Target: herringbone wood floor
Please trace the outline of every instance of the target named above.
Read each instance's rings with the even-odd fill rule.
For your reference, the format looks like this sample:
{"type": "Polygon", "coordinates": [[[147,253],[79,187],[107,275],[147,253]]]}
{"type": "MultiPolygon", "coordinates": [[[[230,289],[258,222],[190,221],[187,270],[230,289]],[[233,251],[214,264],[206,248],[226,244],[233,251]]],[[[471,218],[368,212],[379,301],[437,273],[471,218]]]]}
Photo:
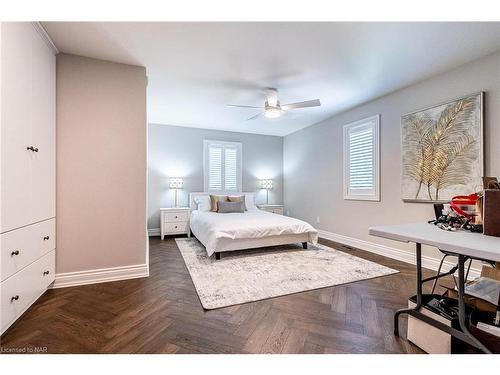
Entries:
{"type": "MultiPolygon", "coordinates": [[[[161,241],[157,238],[150,238],[150,277],[146,278],[51,290],[47,291],[1,338],[2,347],[46,347],[49,353],[421,353],[419,349],[405,340],[393,336],[393,312],[406,305],[408,296],[414,294],[415,277],[414,266],[358,250],[351,250],[328,241],[321,241],[326,244],[401,271],[399,274],[215,310],[204,311],[175,242],[172,238],[161,241]]],[[[401,332],[406,332],[406,318],[402,318],[401,332]]]]}

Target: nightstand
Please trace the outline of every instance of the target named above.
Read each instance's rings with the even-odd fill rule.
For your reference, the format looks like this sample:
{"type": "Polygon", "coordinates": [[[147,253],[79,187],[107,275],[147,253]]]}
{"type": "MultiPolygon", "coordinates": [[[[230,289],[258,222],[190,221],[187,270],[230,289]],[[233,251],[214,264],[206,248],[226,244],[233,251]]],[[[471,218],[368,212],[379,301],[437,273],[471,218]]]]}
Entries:
{"type": "Polygon", "coordinates": [[[261,204],[256,206],[261,210],[263,210],[272,213],[283,215],[284,213],[284,209],[283,205],[277,205],[265,204],[261,204]]]}
{"type": "Polygon", "coordinates": [[[161,216],[161,239],[163,240],[165,235],[170,235],[187,234],[189,238],[191,234],[189,223],[191,209],[188,207],[176,207],[174,208],[160,208],[161,216]]]}

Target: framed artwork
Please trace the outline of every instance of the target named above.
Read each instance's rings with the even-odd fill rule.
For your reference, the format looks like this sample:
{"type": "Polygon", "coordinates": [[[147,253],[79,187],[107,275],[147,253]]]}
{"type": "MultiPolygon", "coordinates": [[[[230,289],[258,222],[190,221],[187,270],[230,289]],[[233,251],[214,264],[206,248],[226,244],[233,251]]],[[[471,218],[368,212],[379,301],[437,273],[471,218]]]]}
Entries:
{"type": "Polygon", "coordinates": [[[484,162],[483,157],[483,92],[481,92],[407,114],[402,116],[401,120],[402,160],[402,197],[403,201],[422,202],[448,202],[453,196],[470,194],[481,188],[484,162]]]}

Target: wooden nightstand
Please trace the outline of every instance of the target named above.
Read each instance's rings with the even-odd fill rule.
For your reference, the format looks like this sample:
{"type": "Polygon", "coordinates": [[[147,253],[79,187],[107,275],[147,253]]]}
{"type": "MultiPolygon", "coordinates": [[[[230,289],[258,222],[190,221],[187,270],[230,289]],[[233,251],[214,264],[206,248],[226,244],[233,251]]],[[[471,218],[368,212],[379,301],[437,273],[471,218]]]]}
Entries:
{"type": "Polygon", "coordinates": [[[188,207],[176,207],[174,208],[160,208],[161,216],[161,239],[163,240],[165,235],[187,234],[189,238],[191,234],[189,223],[191,209],[188,207]]]}
{"type": "Polygon", "coordinates": [[[284,213],[284,209],[283,205],[277,205],[265,204],[261,204],[256,206],[261,210],[262,210],[273,213],[283,215],[284,213]]]}

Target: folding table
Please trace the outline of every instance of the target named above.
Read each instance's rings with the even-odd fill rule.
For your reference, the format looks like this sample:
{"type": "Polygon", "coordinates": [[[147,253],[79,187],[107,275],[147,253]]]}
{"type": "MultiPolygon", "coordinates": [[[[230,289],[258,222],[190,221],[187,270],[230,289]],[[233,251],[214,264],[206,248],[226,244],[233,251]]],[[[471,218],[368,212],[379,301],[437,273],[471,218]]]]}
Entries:
{"type": "Polygon", "coordinates": [[[398,319],[401,314],[408,314],[477,348],[486,353],[491,353],[478,339],[469,332],[465,319],[465,310],[464,291],[465,287],[464,264],[468,258],[496,262],[500,262],[500,237],[487,236],[480,233],[473,233],[465,230],[447,231],[441,229],[434,225],[426,223],[416,223],[412,224],[403,224],[372,227],[368,230],[371,235],[407,243],[411,242],[416,244],[417,301],[416,307],[398,310],[394,316],[394,335],[399,335],[398,319]],[[422,301],[422,283],[433,280],[438,276],[422,279],[422,261],[421,248],[422,244],[436,247],[447,252],[455,254],[458,258],[458,300],[459,310],[458,314],[460,330],[446,325],[421,313],[422,301]]]}

